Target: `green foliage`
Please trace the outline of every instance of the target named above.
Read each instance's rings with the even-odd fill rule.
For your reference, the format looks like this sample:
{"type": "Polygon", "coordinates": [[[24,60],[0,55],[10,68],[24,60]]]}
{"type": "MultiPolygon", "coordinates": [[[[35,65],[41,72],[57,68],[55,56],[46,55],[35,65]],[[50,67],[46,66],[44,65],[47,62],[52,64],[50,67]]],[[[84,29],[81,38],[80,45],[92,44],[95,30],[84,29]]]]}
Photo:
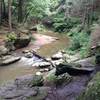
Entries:
{"type": "Polygon", "coordinates": [[[89,53],[89,35],[86,33],[80,32],[82,33],[71,33],[71,40],[72,38],[71,44],[68,50],[68,53],[73,54],[75,54],[77,51],[80,52],[81,57],[87,57],[89,53]]]}
{"type": "Polygon", "coordinates": [[[100,100],[100,72],[98,72],[89,84],[85,92],[80,95],[77,99],[78,100],[100,100]]]}
{"type": "Polygon", "coordinates": [[[56,32],[60,32],[61,33],[61,32],[69,32],[71,28],[72,29],[74,27],[76,27],[80,22],[78,18],[68,18],[68,19],[64,19],[64,16],[63,15],[61,16],[60,15],[58,15],[53,19],[54,24],[53,24],[54,29],[56,32]],[[62,16],[63,16],[63,17],[62,16]]]}
{"type": "Polygon", "coordinates": [[[45,16],[52,14],[51,13],[50,9],[56,6],[54,5],[57,5],[58,1],[59,0],[29,0],[31,1],[27,2],[26,9],[28,15],[28,19],[29,19],[33,17],[37,17],[35,18],[41,19],[45,16]]]}
{"type": "Polygon", "coordinates": [[[14,43],[14,42],[17,38],[16,34],[13,32],[12,33],[8,33],[6,39],[6,40],[14,43]]]}

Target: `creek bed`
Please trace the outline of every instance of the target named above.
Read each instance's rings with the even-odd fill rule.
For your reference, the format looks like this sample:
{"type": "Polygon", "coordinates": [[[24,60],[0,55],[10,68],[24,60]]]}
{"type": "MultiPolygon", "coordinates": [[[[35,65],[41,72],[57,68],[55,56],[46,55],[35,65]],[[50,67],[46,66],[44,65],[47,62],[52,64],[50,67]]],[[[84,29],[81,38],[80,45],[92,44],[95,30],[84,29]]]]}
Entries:
{"type": "MultiPolygon", "coordinates": [[[[35,74],[38,70],[38,69],[31,67],[33,62],[33,59],[21,59],[21,60],[13,64],[11,64],[7,66],[0,66],[0,85],[6,83],[10,80],[14,80],[17,76],[18,77],[29,74],[35,74]]],[[[24,48],[20,49],[16,51],[17,55],[21,55],[22,50],[27,49],[36,49],[38,53],[39,54],[46,57],[50,57],[53,53],[54,54],[60,50],[65,48],[66,46],[67,48],[68,42],[69,41],[67,36],[58,34],[51,32],[47,32],[43,33],[42,35],[42,32],[40,36],[44,35],[43,36],[43,37],[46,36],[55,37],[59,39],[55,41],[52,41],[50,44],[49,42],[45,43],[44,44],[40,46],[40,44],[38,40],[37,44],[34,45],[34,43],[30,43],[30,45],[24,48]]],[[[37,34],[39,33],[34,33],[37,34]]],[[[47,37],[46,39],[48,39],[47,37]]],[[[3,35],[2,36],[3,38],[3,35]]]]}

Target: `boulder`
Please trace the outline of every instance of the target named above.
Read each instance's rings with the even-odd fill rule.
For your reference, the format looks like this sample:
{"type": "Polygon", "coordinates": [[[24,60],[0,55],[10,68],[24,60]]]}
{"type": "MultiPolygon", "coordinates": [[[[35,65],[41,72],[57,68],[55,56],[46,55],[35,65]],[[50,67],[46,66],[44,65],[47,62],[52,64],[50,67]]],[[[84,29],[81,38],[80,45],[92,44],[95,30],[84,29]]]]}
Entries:
{"type": "Polygon", "coordinates": [[[40,62],[37,62],[32,65],[33,66],[40,68],[45,68],[50,66],[51,64],[49,62],[45,62],[44,61],[40,62]]]}
{"type": "Polygon", "coordinates": [[[58,52],[58,53],[52,56],[51,59],[54,60],[58,60],[63,58],[63,56],[62,52],[58,52]]]}
{"type": "Polygon", "coordinates": [[[0,65],[4,66],[2,65],[8,65],[16,62],[20,60],[21,58],[20,57],[16,57],[11,55],[6,55],[8,56],[2,56],[4,57],[0,58],[0,65]]]}
{"type": "Polygon", "coordinates": [[[56,70],[54,68],[52,71],[51,70],[47,76],[46,76],[44,84],[47,85],[60,85],[64,83],[68,84],[72,79],[72,77],[67,73],[62,74],[57,76],[56,74],[56,70]]]}
{"type": "MultiPolygon", "coordinates": [[[[37,96],[38,93],[38,89],[35,88],[17,88],[16,86],[15,88],[12,89],[9,89],[9,87],[7,87],[8,88],[4,87],[2,88],[2,91],[0,91],[0,96],[1,97],[0,100],[23,100],[23,98],[31,97],[31,96],[37,96]],[[6,89],[5,88],[6,88],[6,89]],[[20,98],[20,99],[19,99],[20,98]]],[[[26,100],[26,99],[25,99],[26,100]]]]}
{"type": "Polygon", "coordinates": [[[28,58],[32,58],[33,56],[34,55],[30,52],[26,53],[25,52],[25,57],[28,58]]]}
{"type": "Polygon", "coordinates": [[[21,88],[26,87],[32,87],[33,75],[31,74],[27,75],[25,75],[21,77],[19,77],[15,79],[15,83],[14,83],[16,86],[21,88]]]}
{"type": "Polygon", "coordinates": [[[56,84],[60,85],[64,83],[68,84],[69,83],[71,82],[72,78],[68,73],[63,73],[65,74],[62,74],[58,76],[57,77],[56,84]]]}
{"type": "Polygon", "coordinates": [[[73,62],[73,65],[65,63],[64,65],[64,63],[59,65],[56,67],[56,75],[59,75],[67,72],[68,73],[71,75],[76,75],[89,74],[93,72],[94,70],[94,68],[83,68],[75,67],[73,62]]]}
{"type": "Polygon", "coordinates": [[[26,36],[22,36],[16,39],[14,43],[15,48],[18,48],[16,49],[25,47],[30,43],[31,39],[29,36],[25,35],[26,36]]]}
{"type": "Polygon", "coordinates": [[[0,46],[0,56],[3,55],[9,54],[8,53],[8,49],[4,46],[0,46]]]}
{"type": "Polygon", "coordinates": [[[44,81],[43,76],[41,75],[34,75],[33,78],[32,82],[32,86],[42,86],[44,81]]]}

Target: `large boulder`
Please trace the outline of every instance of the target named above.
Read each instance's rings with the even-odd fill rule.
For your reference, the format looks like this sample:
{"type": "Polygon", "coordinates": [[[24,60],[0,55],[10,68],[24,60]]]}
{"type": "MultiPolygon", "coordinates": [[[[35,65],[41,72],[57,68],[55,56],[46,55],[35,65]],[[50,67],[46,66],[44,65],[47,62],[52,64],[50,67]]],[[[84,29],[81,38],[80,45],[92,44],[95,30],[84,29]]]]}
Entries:
{"type": "Polygon", "coordinates": [[[72,79],[72,77],[67,73],[62,74],[57,76],[56,73],[56,69],[55,68],[49,72],[45,79],[45,80],[44,84],[47,85],[60,85],[64,83],[68,84],[72,79]]]}
{"type": "Polygon", "coordinates": [[[89,83],[85,91],[83,92],[85,93],[80,94],[80,96],[76,99],[79,100],[100,100],[100,73],[99,71],[89,83]]]}
{"type": "Polygon", "coordinates": [[[82,74],[89,74],[94,71],[94,68],[81,68],[81,67],[79,67],[80,66],[73,63],[73,64],[63,63],[57,66],[56,68],[56,75],[59,75],[64,73],[66,73],[66,72],[69,73],[70,75],[82,75],[82,74]],[[77,67],[78,66],[78,67],[77,67]]]}
{"type": "Polygon", "coordinates": [[[30,43],[31,39],[29,36],[25,35],[24,35],[20,37],[15,40],[14,45],[17,49],[20,48],[26,47],[29,43],[30,43]]]}

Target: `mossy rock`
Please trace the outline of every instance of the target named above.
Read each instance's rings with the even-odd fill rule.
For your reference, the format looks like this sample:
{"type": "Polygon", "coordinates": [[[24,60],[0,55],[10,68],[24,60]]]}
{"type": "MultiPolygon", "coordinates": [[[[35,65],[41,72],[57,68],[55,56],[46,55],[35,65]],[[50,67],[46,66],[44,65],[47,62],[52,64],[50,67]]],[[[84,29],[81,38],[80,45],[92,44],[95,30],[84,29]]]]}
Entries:
{"type": "Polygon", "coordinates": [[[64,83],[68,84],[69,83],[71,82],[72,78],[68,73],[65,73],[57,76],[54,74],[51,75],[46,78],[46,80],[47,82],[52,84],[53,86],[53,84],[56,85],[60,85],[64,83]]]}
{"type": "Polygon", "coordinates": [[[42,86],[44,81],[43,76],[39,75],[41,76],[37,75],[34,75],[33,78],[32,82],[32,86],[42,86]]]}
{"type": "Polygon", "coordinates": [[[89,83],[87,88],[84,93],[83,93],[75,100],[100,100],[100,73],[99,71],[89,83]]]}

